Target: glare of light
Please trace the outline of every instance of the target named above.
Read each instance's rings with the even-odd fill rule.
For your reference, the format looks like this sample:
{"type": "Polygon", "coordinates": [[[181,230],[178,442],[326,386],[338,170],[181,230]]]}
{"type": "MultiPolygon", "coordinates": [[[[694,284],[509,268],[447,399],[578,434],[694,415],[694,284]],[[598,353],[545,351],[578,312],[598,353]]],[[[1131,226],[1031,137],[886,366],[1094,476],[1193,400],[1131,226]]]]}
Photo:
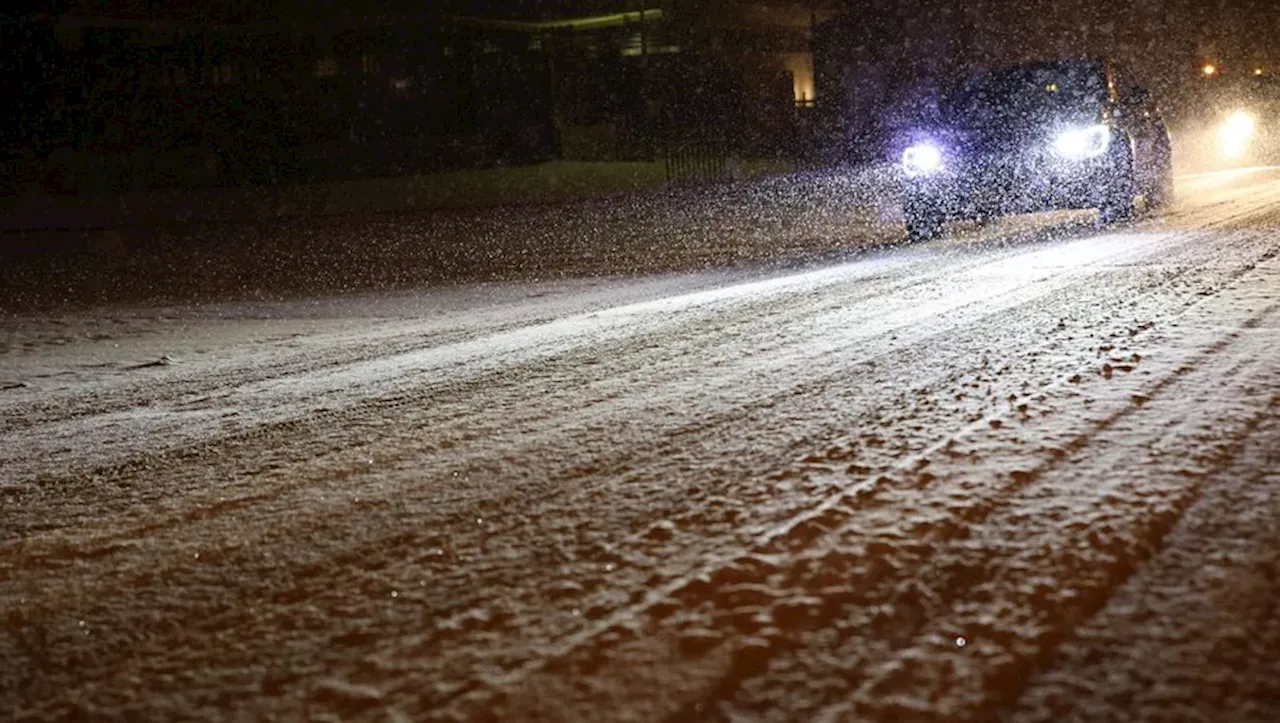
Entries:
{"type": "Polygon", "coordinates": [[[941,150],[936,144],[929,142],[915,143],[903,152],[902,161],[903,167],[908,176],[915,177],[931,175],[941,170],[943,163],[943,155],[941,150]]]}
{"type": "Polygon", "coordinates": [[[1049,92],[1059,92],[1060,88],[1059,84],[1055,82],[1051,82],[1045,86],[1045,90],[1049,92]]]}
{"type": "Polygon", "coordinates": [[[1238,159],[1247,152],[1257,131],[1257,120],[1251,113],[1244,111],[1237,111],[1227,118],[1219,130],[1218,137],[1222,153],[1228,159],[1238,159]]]}
{"type": "Polygon", "coordinates": [[[1091,127],[1066,131],[1061,133],[1054,139],[1053,146],[1055,152],[1061,157],[1072,160],[1081,160],[1095,158],[1102,155],[1108,150],[1111,139],[1111,132],[1109,127],[1105,125],[1097,125],[1091,127]]]}
{"type": "Polygon", "coordinates": [[[815,74],[812,55],[808,53],[788,53],[783,58],[784,67],[792,74],[794,99],[797,105],[807,105],[813,102],[815,98],[815,74]]]}
{"type": "Polygon", "coordinates": [[[1218,72],[1218,68],[1213,63],[1208,63],[1203,66],[1201,70],[1204,76],[1209,77],[1214,76],[1218,72]]]}
{"type": "Polygon", "coordinates": [[[1264,71],[1265,72],[1263,68],[1259,67],[1260,68],[1255,68],[1254,73],[1255,76],[1260,76],[1264,75],[1264,71]]]}

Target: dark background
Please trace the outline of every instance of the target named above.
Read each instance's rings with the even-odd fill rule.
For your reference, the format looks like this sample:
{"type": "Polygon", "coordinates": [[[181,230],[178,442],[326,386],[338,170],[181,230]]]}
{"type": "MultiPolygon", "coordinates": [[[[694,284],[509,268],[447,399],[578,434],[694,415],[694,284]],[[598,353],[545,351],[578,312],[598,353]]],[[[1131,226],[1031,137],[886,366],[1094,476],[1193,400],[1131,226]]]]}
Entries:
{"type": "Polygon", "coordinates": [[[1195,104],[1201,64],[1212,61],[1230,76],[1274,67],[1280,14],[1270,0],[1026,0],[769,0],[506,0],[356,3],[349,0],[255,1],[62,0],[11,4],[0,16],[0,61],[5,102],[0,134],[0,193],[100,194],[172,186],[256,185],[406,174],[550,160],[656,160],[691,138],[712,137],[727,153],[831,163],[877,156],[885,133],[917,116],[947,78],[972,67],[1053,55],[1109,55],[1124,60],[1155,89],[1171,114],[1195,104]],[[554,22],[605,16],[614,21],[579,24],[554,22]],[[642,23],[638,12],[662,11],[642,23]]]}

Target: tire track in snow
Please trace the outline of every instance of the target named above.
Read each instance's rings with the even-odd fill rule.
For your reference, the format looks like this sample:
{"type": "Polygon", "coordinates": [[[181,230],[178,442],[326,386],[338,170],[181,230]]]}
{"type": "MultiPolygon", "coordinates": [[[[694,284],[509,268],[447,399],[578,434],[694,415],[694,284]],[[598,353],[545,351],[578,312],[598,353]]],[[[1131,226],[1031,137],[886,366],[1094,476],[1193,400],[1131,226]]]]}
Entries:
{"type": "MultiPolygon", "coordinates": [[[[148,406],[187,407],[216,391],[268,382],[273,379],[317,372],[329,368],[357,364],[395,355],[426,351],[429,346],[393,338],[370,348],[342,349],[342,354],[325,353],[317,360],[314,349],[300,355],[301,359],[266,365],[267,369],[257,360],[233,362],[225,368],[172,369],[165,379],[126,384],[124,389],[105,394],[99,389],[94,389],[91,406],[85,406],[86,397],[81,393],[73,391],[68,399],[41,393],[41,401],[26,405],[7,406],[0,422],[0,434],[59,423],[79,417],[123,413],[137,406],[140,399],[148,406]]],[[[1254,214],[1267,204],[1258,205],[1258,199],[1266,200],[1275,194],[1273,190],[1265,188],[1233,201],[1234,206],[1244,206],[1225,218],[1218,212],[1208,217],[1202,207],[1171,213],[1168,219],[1181,219],[1189,223],[1203,222],[1206,227],[1228,226],[1254,214]]],[[[1028,233],[1020,233],[1014,236],[1024,243],[1046,232],[1041,229],[1028,233]]],[[[945,269],[928,269],[918,283],[925,283],[945,269]]],[[[466,331],[453,331],[460,341],[466,341],[471,335],[466,331]]],[[[181,423],[185,426],[200,420],[188,419],[181,423]]],[[[414,336],[414,331],[404,331],[403,337],[414,336]]],[[[967,259],[960,263],[982,263],[967,259]]],[[[153,436],[165,437],[163,430],[153,436]]]]}
{"type": "Polygon", "coordinates": [[[919,342],[918,338],[917,340],[913,340],[912,344],[913,343],[918,344],[919,342]]]}
{"type": "MultiPolygon", "coordinates": [[[[770,325],[766,312],[796,314],[791,297],[775,295],[752,300],[752,285],[745,290],[736,292],[728,306],[712,303],[703,308],[692,307],[693,315],[672,315],[658,319],[644,328],[629,320],[631,306],[620,310],[617,319],[602,332],[589,328],[580,335],[575,331],[558,347],[551,347],[545,341],[534,345],[530,367],[551,363],[564,354],[578,352],[580,347],[590,350],[598,349],[602,340],[625,345],[611,350],[608,355],[625,359],[635,355],[627,350],[662,344],[683,343],[685,348],[677,347],[668,355],[676,359],[712,351],[724,340],[720,337],[677,332],[683,329],[705,328],[712,325],[706,315],[733,315],[729,318],[745,319],[756,328],[770,325]],[[745,306],[742,298],[750,299],[745,306]]],[[[392,371],[374,375],[374,385],[384,378],[393,383],[381,392],[398,391],[395,397],[377,397],[365,406],[374,406],[384,410],[417,404],[421,396],[432,391],[478,390],[520,368],[504,358],[494,358],[487,339],[472,344],[472,351],[463,353],[464,361],[445,361],[452,370],[465,361],[473,362],[483,357],[484,364],[473,365],[461,382],[451,377],[429,387],[419,382],[405,389],[395,389],[404,385],[394,383],[409,373],[392,364],[392,371]]],[[[200,408],[173,415],[164,410],[141,409],[130,414],[153,419],[158,428],[149,435],[141,434],[134,422],[122,427],[126,420],[116,420],[120,443],[128,449],[177,446],[178,462],[183,458],[181,439],[199,439],[202,435],[201,427],[189,427],[202,416],[225,420],[225,414],[239,415],[236,409],[200,408]]],[[[7,438],[13,456],[40,470],[40,465],[62,469],[75,466],[63,457],[48,454],[50,448],[81,444],[85,438],[94,439],[93,460],[104,454],[103,442],[78,423],[59,436],[44,428],[34,438],[12,435],[7,438]],[[34,450],[45,449],[46,454],[33,456],[34,450]]],[[[956,269],[932,269],[922,278],[893,279],[888,282],[874,281],[871,288],[841,302],[844,306],[855,307],[870,299],[888,297],[914,289],[927,289],[936,276],[948,272],[956,274],[990,265],[996,261],[981,256],[956,269]]],[[[271,438],[273,425],[289,429],[294,427],[295,414],[287,409],[276,414],[282,419],[274,425],[249,422],[250,429],[242,436],[234,432],[236,426],[219,428],[222,438],[214,442],[215,447],[237,438],[271,438]]],[[[809,332],[829,336],[829,330],[846,324],[867,323],[866,317],[878,314],[893,318],[903,307],[915,305],[915,300],[898,301],[897,306],[841,320],[837,317],[812,323],[809,332]]],[[[298,397],[291,388],[271,389],[288,381],[269,380],[253,388],[260,389],[280,400],[280,404],[293,405],[298,397]]],[[[834,283],[848,284],[866,274],[877,275],[881,270],[877,264],[851,278],[819,271],[818,288],[834,283]]],[[[123,468],[101,467],[92,472],[91,478],[113,478],[119,476],[118,469],[128,475],[131,468],[153,466],[157,460],[144,458],[134,465],[125,464],[123,468]]],[[[308,423],[322,425],[324,419],[340,420],[350,416],[359,408],[317,411],[311,408],[308,423]]],[[[332,395],[329,389],[340,390],[343,395],[353,395],[350,386],[339,382],[325,384],[322,371],[320,396],[332,395]]],[[[67,484],[54,477],[45,477],[39,487],[57,487],[63,496],[67,495],[67,484]]],[[[792,289],[789,293],[802,293],[806,286],[802,278],[800,283],[778,280],[783,290],[792,289]]],[[[1108,251],[1100,261],[1111,255],[1132,256],[1141,252],[1132,247],[1116,248],[1108,251]]],[[[513,331],[517,339],[532,339],[540,336],[542,330],[536,328],[513,331]]],[[[240,397],[258,404],[265,403],[253,390],[242,388],[236,392],[240,397]]],[[[518,359],[527,347],[518,343],[507,342],[508,351],[518,359]]],[[[416,354],[408,355],[403,366],[421,365],[416,354]]],[[[344,378],[359,379],[365,375],[361,370],[344,372],[344,378]]],[[[902,321],[881,325],[888,331],[908,325],[902,321]]],[[[980,305],[981,297],[976,295],[970,299],[960,299],[972,307],[980,305]]],[[[808,304],[819,306],[825,302],[809,293],[808,304]]],[[[562,325],[572,330],[579,320],[571,319],[562,325]]],[[[447,356],[450,349],[423,351],[447,356]]],[[[15,463],[7,465],[11,472],[22,470],[15,463]]],[[[305,386],[313,384],[309,376],[300,382],[305,386]]],[[[926,295],[920,299],[920,303],[932,303],[926,295]]],[[[191,444],[198,451],[209,445],[191,444]]],[[[104,502],[95,490],[95,502],[104,502]]],[[[736,322],[725,322],[723,331],[736,322]]],[[[1047,288],[1033,292],[1043,293],[1047,288]]]]}
{"type": "MultiPolygon", "coordinates": [[[[123,436],[135,449],[142,439],[145,445],[155,445],[157,440],[168,440],[169,449],[180,448],[184,443],[172,439],[187,440],[185,444],[192,444],[192,440],[201,439],[201,428],[213,427],[219,434],[228,435],[227,426],[238,426],[241,422],[239,413],[232,412],[229,419],[226,412],[222,416],[200,415],[200,402],[206,401],[206,394],[186,394],[186,402],[172,404],[173,411],[179,412],[186,408],[189,413],[167,420],[174,415],[165,411],[164,404],[156,405],[156,399],[146,398],[146,411],[129,413],[123,409],[119,411],[128,419],[98,421],[96,426],[118,427],[127,421],[132,434],[123,436]],[[165,425],[146,434],[136,431],[137,424],[147,424],[149,419],[151,425],[165,425]],[[154,408],[159,406],[159,414],[154,408]]],[[[93,425],[84,429],[79,425],[59,435],[56,429],[42,429],[34,443],[50,444],[49,439],[65,439],[62,449],[68,449],[88,438],[93,440],[93,425]]],[[[1227,219],[1216,219],[1221,223],[1228,224],[1257,213],[1258,207],[1253,206],[1252,197],[1245,209],[1227,219]]],[[[945,274],[947,270],[933,268],[919,279],[910,279],[908,283],[921,284],[931,282],[938,275],[945,274]]],[[[10,447],[26,449],[30,440],[18,437],[10,440],[10,447]]],[[[972,266],[988,263],[988,258],[967,258],[963,263],[972,266]]],[[[261,380],[261,384],[254,385],[270,387],[280,375],[272,375],[261,380]]],[[[367,354],[361,359],[371,363],[383,357],[378,354],[367,354]]],[[[307,413],[333,413],[332,409],[307,409],[307,413]]],[[[407,354],[418,352],[429,353],[427,348],[411,347],[407,354]]],[[[102,440],[96,440],[95,452],[101,456],[102,440]]],[[[285,414],[289,419],[301,416],[303,412],[299,412],[294,415],[285,414]]],[[[1009,253],[1026,253],[1025,249],[1006,252],[1009,253]]],[[[321,372],[329,366],[322,362],[320,366],[321,372]]],[[[352,390],[344,389],[343,393],[346,398],[352,390]]],[[[242,393],[252,393],[251,390],[241,389],[242,393]]],[[[64,468],[66,462],[59,462],[64,468]]],[[[10,462],[10,469],[15,466],[10,462]]]]}
{"type": "MultiPolygon", "coordinates": [[[[856,687],[851,700],[822,711],[817,720],[886,719],[922,713],[957,720],[990,720],[999,708],[1018,698],[1032,670],[1047,661],[1078,624],[1100,610],[1131,574],[1153,556],[1201,493],[1203,479],[1228,466],[1260,422],[1275,412],[1280,397],[1257,399],[1239,409],[1217,411],[1211,418],[1187,419],[1176,429],[1161,428],[1185,404],[1173,395],[1189,393],[1209,406],[1217,395],[1246,399],[1256,385],[1275,387],[1280,378],[1273,363],[1256,356],[1265,346],[1236,340],[1211,347],[1206,355],[1132,396],[1146,401],[1098,421],[1090,434],[1071,440],[1062,462],[1039,468],[1013,468],[1009,475],[1018,492],[978,515],[971,507],[964,511],[976,539],[929,551],[939,573],[927,578],[938,598],[919,600],[917,635],[880,659],[865,660],[847,680],[856,687]],[[1115,472],[1150,448],[1137,481],[1115,472]],[[1104,444],[1101,439],[1129,434],[1133,439],[1104,444]]],[[[853,637],[843,650],[877,650],[874,639],[853,637]]],[[[1273,319],[1279,305],[1264,312],[1273,319]]]]}
{"type": "MultiPolygon", "coordinates": [[[[191,527],[184,527],[181,531],[181,536],[185,537],[194,533],[196,531],[191,527]]],[[[118,584],[122,581],[115,581],[117,582],[112,584],[118,584]]],[[[126,585],[124,587],[130,587],[132,586],[126,585]]],[[[354,560],[350,560],[349,562],[354,562],[354,560]]],[[[341,563],[341,560],[337,561],[341,563]]]]}
{"type": "MultiPolygon", "coordinates": [[[[234,351],[234,359],[216,358],[205,364],[179,365],[164,369],[165,375],[141,379],[127,367],[110,368],[111,377],[71,383],[68,389],[33,389],[27,395],[31,400],[16,399],[4,405],[0,419],[0,434],[16,434],[30,429],[60,425],[72,420],[124,412],[141,404],[186,406],[203,399],[224,396],[228,387],[244,386],[283,377],[365,362],[390,355],[406,353],[433,346],[465,342],[484,332],[468,329],[434,331],[419,328],[392,332],[389,338],[372,342],[382,333],[365,331],[353,340],[349,334],[327,334],[305,339],[309,348],[298,350],[287,348],[294,340],[266,344],[246,344],[234,351]],[[430,343],[424,343],[423,336],[431,336],[430,343]]],[[[486,333],[501,332],[501,328],[486,333]]]]}
{"type": "MultiPolygon", "coordinates": [[[[902,314],[905,309],[926,319],[933,315],[926,305],[930,303],[929,297],[900,299],[891,308],[877,307],[857,312],[842,311],[845,307],[856,306],[873,295],[900,294],[903,290],[922,289],[928,285],[913,279],[885,290],[878,284],[876,293],[859,291],[852,301],[841,300],[826,301],[810,292],[806,306],[797,308],[791,296],[754,301],[745,308],[715,309],[711,313],[724,314],[734,310],[734,317],[746,320],[732,323],[749,323],[752,328],[768,327],[773,322],[762,314],[767,309],[792,315],[808,307],[816,311],[829,306],[834,313],[829,320],[820,317],[806,325],[813,341],[825,342],[828,348],[820,354],[842,361],[843,366],[832,375],[842,374],[844,368],[857,366],[862,359],[842,359],[848,350],[856,346],[862,336],[877,336],[907,329],[908,335],[894,342],[893,347],[904,348],[951,328],[959,328],[1000,309],[1013,308],[1027,300],[1016,295],[1001,299],[1000,306],[992,307],[989,299],[978,296],[960,298],[962,315],[950,313],[943,328],[924,329],[920,334],[911,329],[913,318],[902,314]],[[882,329],[873,332],[859,331],[857,335],[836,345],[830,344],[828,337],[840,338],[830,330],[869,324],[877,325],[876,318],[881,316],[898,319],[890,324],[879,323],[882,329]],[[967,312],[977,313],[976,317],[962,316],[967,312]]],[[[703,355],[720,345],[722,338],[685,333],[669,339],[670,330],[660,327],[654,331],[638,332],[624,343],[632,344],[613,350],[606,355],[625,361],[637,357],[634,350],[648,346],[677,344],[667,355],[678,369],[684,358],[703,355]]],[[[606,386],[615,387],[614,391],[591,396],[606,398],[617,394],[616,388],[627,389],[643,383],[645,378],[666,378],[671,374],[662,372],[649,363],[639,365],[636,378],[617,383],[619,372],[605,367],[599,375],[606,386]]],[[[801,368],[814,365],[820,358],[813,343],[804,343],[792,333],[786,340],[791,349],[801,348],[781,359],[781,363],[801,368]]],[[[1073,282],[1074,276],[1060,274],[1050,286],[1032,279],[1017,279],[1008,290],[1012,292],[1025,291],[1037,298],[1073,282]]],[[[447,385],[455,388],[455,393],[464,398],[488,386],[499,377],[510,375],[512,368],[498,364],[497,372],[478,376],[462,385],[452,382],[447,385]]],[[[1167,243],[1163,238],[1140,246],[1115,246],[1094,261],[1095,265],[1120,258],[1139,257],[1145,254],[1146,248],[1167,243]]],[[[379,399],[372,405],[384,411],[394,407],[419,405],[418,395],[426,391],[420,388],[400,401],[379,399]]],[[[972,262],[970,266],[957,270],[958,275],[970,270],[1016,261],[999,257],[972,262]]],[[[809,385],[819,395],[823,394],[827,381],[825,377],[809,381],[809,385]]],[[[696,316],[681,323],[693,328],[707,325],[707,318],[696,316]]],[[[99,491],[87,488],[98,507],[105,502],[99,491]]],[[[416,423],[406,419],[401,422],[410,429],[438,423],[416,423]]],[[[1188,249],[1201,241],[1194,235],[1182,240],[1188,249]]],[[[69,480],[65,483],[49,480],[40,487],[60,487],[75,480],[69,480]]],[[[109,478],[117,472],[109,468],[94,475],[109,478]]],[[[722,334],[732,326],[722,322],[714,322],[722,334]]],[[[138,469],[127,465],[122,471],[128,476],[138,469]]],[[[379,456],[383,464],[394,464],[395,457],[386,458],[379,456]]],[[[703,423],[703,427],[720,423],[717,417],[703,423]]],[[[1089,273],[1087,268],[1071,270],[1070,274],[1089,273]]],[[[400,452],[401,456],[412,456],[416,453],[411,449],[400,452]]],[[[731,376],[726,385],[733,388],[738,382],[731,376]]],[[[343,414],[332,412],[322,416],[344,418],[343,414]]],[[[683,399],[688,395],[679,389],[675,397],[683,399]]],[[[140,466],[144,469],[153,463],[145,459],[140,466]]],[[[515,399],[526,399],[527,395],[517,392],[515,399]]],[[[315,424],[322,427],[329,424],[322,419],[315,424]]],[[[879,357],[883,351],[875,351],[870,358],[879,357]]],[[[574,409],[580,406],[573,402],[566,409],[574,409]]],[[[180,457],[172,462],[181,464],[184,460],[180,457]]],[[[61,495],[66,496],[66,489],[59,489],[61,495]]],[[[545,364],[540,358],[534,366],[545,364]]],[[[758,349],[752,352],[753,357],[759,353],[758,349]]],[[[123,538],[131,533],[122,533],[123,538]]]]}
{"type": "MultiPolygon", "coordinates": [[[[583,657],[589,660],[602,654],[590,644],[597,637],[616,630],[627,620],[641,616],[643,612],[659,606],[669,599],[681,597],[681,591],[689,591],[690,604],[713,602],[708,589],[729,570],[729,579],[743,574],[739,568],[747,568],[746,578],[752,579],[751,567],[763,567],[757,578],[761,582],[769,575],[786,573],[769,565],[759,565],[760,560],[778,559],[796,554],[797,550],[785,544],[774,544],[792,537],[807,549],[813,540],[826,536],[828,528],[840,526],[846,518],[854,535],[860,539],[871,538],[856,510],[865,502],[866,491],[882,484],[896,486],[900,484],[890,475],[864,481],[862,490],[844,490],[828,499],[824,504],[792,519],[782,526],[762,536],[750,550],[735,559],[718,558],[714,562],[649,593],[641,603],[602,620],[590,629],[570,638],[558,646],[560,657],[566,657],[575,651],[582,651],[583,657]]],[[[925,486],[945,486],[933,480],[946,478],[939,470],[942,466],[932,459],[947,452],[949,442],[972,435],[987,434],[991,419],[984,419],[958,434],[931,447],[926,453],[904,460],[896,471],[908,479],[901,485],[912,492],[900,503],[909,509],[917,504],[918,479],[923,477],[925,486]],[[919,470],[911,469],[926,460],[933,462],[919,470]]],[[[1043,459],[1044,450],[1038,447],[1017,456],[1023,461],[1012,467],[1010,481],[1015,489],[1033,480],[1032,471],[1043,459]]],[[[526,677],[541,670],[549,662],[546,658],[531,662],[529,666],[499,679],[493,688],[509,691],[526,677]]],[[[1155,386],[1134,384],[1144,397],[1155,394],[1180,380],[1178,364],[1159,378],[1155,386]]],[[[1084,448],[1093,434],[1114,424],[1114,420],[1105,418],[1094,430],[1074,442],[1084,448]]],[[[879,516],[891,528],[897,527],[908,512],[889,513],[879,516]]],[[[743,657],[759,660],[762,652],[752,639],[743,657]]],[[[889,700],[890,709],[876,713],[891,716],[911,713],[909,707],[895,710],[891,707],[900,701],[889,700]]],[[[1201,359],[1217,356],[1227,347],[1226,342],[1210,346],[1201,359]]],[[[863,638],[850,649],[875,649],[874,641],[863,638]]],[[[574,662],[557,663],[556,671],[567,672],[574,670],[574,662]]],[[[1116,418],[1129,414],[1136,408],[1131,404],[1123,404],[1116,418]]],[[[989,456],[983,460],[983,465],[1010,468],[989,456]]],[[[1275,312],[1277,307],[1272,306],[1256,319],[1275,312]]],[[[694,710],[683,710],[676,718],[693,714],[694,710]]],[[[1005,443],[997,448],[1020,449],[1005,443]]],[[[975,514],[974,510],[966,509],[963,517],[975,514]]],[[[896,536],[889,532],[882,539],[892,539],[896,536]]],[[[899,671],[894,666],[886,675],[899,671]]],[[[831,713],[839,713],[843,708],[835,708],[831,713]]],[[[939,690],[936,685],[932,690],[935,696],[939,690]]],[[[947,710],[937,711],[933,713],[948,714],[947,710]]],[[[460,710],[470,710],[465,704],[460,710]]],[[[865,714],[870,709],[860,708],[865,714]]],[[[1128,379],[1139,380],[1138,375],[1128,379]]]]}
{"type": "MultiPolygon", "coordinates": [[[[30,389],[29,394],[0,396],[0,434],[69,419],[129,410],[143,402],[151,406],[168,402],[185,405],[237,386],[458,343],[546,322],[566,315],[591,313],[619,305],[619,300],[646,301],[658,296],[701,290],[718,279],[710,275],[702,277],[650,279],[609,286],[612,292],[596,290],[597,283],[571,292],[540,290],[540,285],[513,285],[516,298],[481,303],[454,289],[436,289],[390,303],[394,316],[377,318],[374,328],[322,332],[274,343],[248,342],[221,353],[206,362],[177,365],[164,369],[165,377],[141,380],[119,368],[111,369],[113,375],[70,384],[66,389],[30,389]],[[423,319],[406,318],[405,305],[428,313],[423,319]]],[[[249,320],[284,326],[293,307],[288,304],[229,304],[222,309],[233,316],[247,312],[267,315],[249,320]]],[[[228,321],[216,311],[199,308],[170,311],[171,323],[199,323],[210,320],[228,321]],[[197,311],[195,318],[186,318],[184,314],[197,311]]],[[[324,300],[340,314],[330,321],[354,320],[343,301],[324,300]]]]}
{"type": "Polygon", "coordinates": [[[1274,651],[1280,640],[1280,576],[1274,551],[1280,548],[1280,407],[1274,407],[1233,464],[1203,481],[1204,492],[1165,541],[1165,546],[1114,595],[1100,613],[1082,622],[1048,663],[1038,668],[1017,702],[999,718],[1016,723],[1067,720],[1222,720],[1263,723],[1280,719],[1280,701],[1273,695],[1280,670],[1274,651]]]}

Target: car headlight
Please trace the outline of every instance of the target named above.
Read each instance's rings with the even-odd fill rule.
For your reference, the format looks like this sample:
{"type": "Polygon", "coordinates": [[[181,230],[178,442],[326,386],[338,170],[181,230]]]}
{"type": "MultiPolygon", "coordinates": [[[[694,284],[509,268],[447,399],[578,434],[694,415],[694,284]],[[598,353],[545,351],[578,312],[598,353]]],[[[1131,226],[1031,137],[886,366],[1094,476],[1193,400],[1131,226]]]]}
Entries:
{"type": "Polygon", "coordinates": [[[1099,157],[1108,151],[1111,140],[1111,131],[1108,125],[1097,125],[1091,127],[1066,131],[1061,133],[1055,137],[1053,144],[1054,151],[1058,156],[1072,160],[1081,160],[1099,157]]]}
{"type": "Polygon", "coordinates": [[[1227,118],[1219,130],[1218,137],[1221,150],[1224,156],[1229,159],[1239,158],[1247,152],[1257,131],[1257,120],[1252,114],[1245,111],[1238,111],[1227,118]]]}
{"type": "Polygon", "coordinates": [[[931,142],[922,142],[910,146],[903,152],[902,163],[904,170],[909,177],[918,177],[932,175],[943,168],[943,154],[941,149],[935,144],[931,142]]]}

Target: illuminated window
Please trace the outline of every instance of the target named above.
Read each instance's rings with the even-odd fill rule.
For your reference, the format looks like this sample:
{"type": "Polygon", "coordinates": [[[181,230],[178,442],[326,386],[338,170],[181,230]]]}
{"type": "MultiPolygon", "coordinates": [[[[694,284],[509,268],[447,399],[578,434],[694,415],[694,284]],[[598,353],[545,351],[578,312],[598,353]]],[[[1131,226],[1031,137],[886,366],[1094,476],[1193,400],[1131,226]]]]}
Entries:
{"type": "Polygon", "coordinates": [[[665,29],[660,26],[646,26],[629,31],[625,36],[620,36],[617,41],[618,52],[624,57],[641,57],[647,55],[669,55],[681,53],[681,47],[673,43],[671,38],[665,29]]]}
{"type": "Polygon", "coordinates": [[[333,77],[339,75],[340,71],[340,67],[336,58],[331,57],[321,58],[316,60],[313,70],[313,74],[317,77],[333,77]]]}
{"type": "Polygon", "coordinates": [[[815,78],[812,53],[789,53],[784,55],[783,62],[785,69],[791,73],[793,81],[793,93],[795,104],[802,106],[812,105],[815,100],[815,78]]]}

